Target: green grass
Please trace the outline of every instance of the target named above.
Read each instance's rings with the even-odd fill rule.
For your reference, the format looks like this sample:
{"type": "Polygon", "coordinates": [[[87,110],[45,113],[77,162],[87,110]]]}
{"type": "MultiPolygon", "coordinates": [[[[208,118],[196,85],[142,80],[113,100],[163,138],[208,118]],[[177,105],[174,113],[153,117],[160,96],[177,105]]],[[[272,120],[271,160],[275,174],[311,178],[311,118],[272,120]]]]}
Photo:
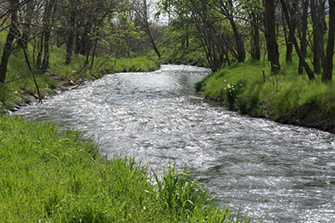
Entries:
{"type": "Polygon", "coordinates": [[[156,59],[149,59],[145,57],[129,58],[120,58],[122,57],[114,58],[96,57],[93,67],[91,69],[90,64],[87,68],[83,68],[84,61],[84,57],[77,55],[73,55],[72,61],[70,65],[65,65],[65,52],[63,49],[55,47],[51,47],[50,70],[55,73],[62,76],[73,80],[84,79],[94,79],[102,77],[104,74],[121,72],[125,70],[132,72],[136,71],[140,69],[144,72],[154,71],[160,68],[160,62],[156,59]]]}
{"type": "Polygon", "coordinates": [[[255,116],[263,115],[269,118],[291,114],[300,106],[311,104],[318,109],[322,116],[327,117],[333,114],[333,110],[335,98],[335,85],[333,82],[329,83],[322,83],[320,74],[316,74],[318,80],[312,81],[309,80],[306,74],[300,76],[297,72],[298,62],[297,56],[293,56],[293,62],[285,63],[282,59],[281,64],[282,68],[280,72],[275,75],[270,72],[270,66],[267,61],[264,66],[263,61],[250,61],[243,63],[236,63],[217,72],[211,74],[196,85],[197,90],[203,92],[203,96],[212,100],[216,100],[223,101],[224,104],[234,110],[238,110],[242,113],[248,113],[255,116]],[[228,86],[238,86],[233,89],[228,86]]]}
{"type": "Polygon", "coordinates": [[[41,123],[30,123],[18,117],[12,117],[0,116],[0,123],[0,222],[250,222],[250,219],[239,215],[233,216],[228,209],[217,208],[205,188],[196,181],[185,171],[181,173],[176,173],[175,166],[169,167],[161,178],[154,173],[155,180],[150,179],[149,168],[140,164],[136,164],[133,158],[128,159],[116,157],[110,161],[100,157],[97,144],[89,140],[82,140],[79,131],[68,130],[59,135],[57,128],[51,124],[41,123]]]}

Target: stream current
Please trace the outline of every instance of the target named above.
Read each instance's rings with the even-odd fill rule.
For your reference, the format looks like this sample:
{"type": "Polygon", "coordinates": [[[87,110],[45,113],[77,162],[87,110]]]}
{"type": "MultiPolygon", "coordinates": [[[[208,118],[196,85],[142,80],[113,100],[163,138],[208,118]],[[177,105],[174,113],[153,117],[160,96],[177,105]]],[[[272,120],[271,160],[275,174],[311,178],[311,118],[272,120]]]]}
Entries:
{"type": "Polygon", "coordinates": [[[143,163],[149,162],[151,167],[158,173],[174,161],[180,172],[186,164],[189,172],[194,174],[199,181],[207,187],[218,203],[225,205],[236,214],[240,207],[243,214],[256,217],[256,223],[266,216],[265,222],[306,222],[335,222],[335,135],[317,130],[295,126],[279,124],[271,121],[239,115],[213,103],[207,102],[194,91],[194,84],[203,79],[210,71],[206,69],[189,66],[163,65],[160,70],[148,73],[123,73],[107,75],[100,79],[71,91],[65,92],[48,99],[41,104],[34,104],[23,107],[15,114],[24,116],[31,121],[52,120],[61,130],[69,127],[81,130],[85,137],[93,138],[99,143],[102,154],[111,158],[115,155],[123,157],[134,157],[143,163]]]}

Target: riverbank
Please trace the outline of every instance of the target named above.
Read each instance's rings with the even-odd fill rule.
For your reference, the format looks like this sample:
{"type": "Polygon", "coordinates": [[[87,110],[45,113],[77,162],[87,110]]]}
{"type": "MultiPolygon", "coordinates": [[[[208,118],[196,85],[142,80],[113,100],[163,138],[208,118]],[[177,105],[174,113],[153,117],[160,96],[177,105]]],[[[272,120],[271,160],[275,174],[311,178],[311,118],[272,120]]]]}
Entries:
{"type": "Polygon", "coordinates": [[[41,123],[31,123],[20,118],[0,115],[0,164],[2,172],[0,176],[0,222],[22,222],[22,218],[27,222],[168,222],[202,222],[244,222],[244,218],[239,216],[234,219],[228,209],[220,209],[215,206],[207,191],[187,173],[176,173],[175,168],[171,166],[161,179],[146,166],[136,164],[133,158],[120,158],[116,157],[112,160],[107,160],[99,155],[98,145],[90,140],[82,140],[80,132],[68,130],[59,135],[57,128],[51,124],[41,123]]]}
{"type": "Polygon", "coordinates": [[[326,83],[321,82],[321,74],[316,74],[317,80],[310,81],[306,74],[300,76],[295,69],[296,68],[297,58],[294,57],[292,63],[286,63],[282,65],[282,70],[277,74],[271,74],[269,64],[262,61],[251,61],[244,63],[236,63],[231,66],[209,75],[202,81],[196,84],[197,91],[201,92],[203,97],[216,101],[226,106],[231,110],[237,111],[242,114],[247,114],[254,117],[259,117],[269,119],[277,122],[314,128],[333,133],[335,133],[335,86],[334,82],[326,83]]]}

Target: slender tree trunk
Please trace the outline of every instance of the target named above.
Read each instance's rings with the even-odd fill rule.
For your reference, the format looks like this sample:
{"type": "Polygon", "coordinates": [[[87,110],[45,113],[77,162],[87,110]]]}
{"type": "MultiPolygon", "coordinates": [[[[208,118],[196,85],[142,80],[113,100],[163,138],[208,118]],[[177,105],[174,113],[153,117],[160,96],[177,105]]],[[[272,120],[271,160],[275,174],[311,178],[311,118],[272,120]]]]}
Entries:
{"type": "Polygon", "coordinates": [[[34,5],[34,1],[30,0],[26,5],[26,15],[24,19],[23,29],[22,38],[21,36],[22,42],[22,47],[27,50],[28,50],[28,40],[31,28],[31,24],[33,13],[34,5]]]}
{"type": "Polygon", "coordinates": [[[158,49],[154,39],[153,38],[149,30],[148,35],[150,39],[151,43],[151,44],[153,48],[159,59],[161,58],[161,55],[158,49]]]}
{"type": "Polygon", "coordinates": [[[49,51],[49,44],[51,32],[51,30],[47,30],[44,35],[44,50],[43,61],[41,69],[42,73],[44,73],[47,69],[49,65],[49,60],[50,56],[49,51]]]}
{"type": "Polygon", "coordinates": [[[238,62],[244,62],[246,57],[244,43],[240,34],[237,29],[236,23],[235,22],[233,18],[231,18],[233,17],[229,18],[230,23],[233,31],[236,44],[237,58],[238,62]]]}
{"type": "Polygon", "coordinates": [[[258,15],[254,12],[251,13],[251,18],[253,22],[252,27],[252,42],[251,57],[256,60],[260,60],[260,43],[259,30],[257,26],[256,26],[258,23],[258,15]]]}
{"type": "MultiPolygon", "coordinates": [[[[92,41],[91,42],[90,37],[89,33],[91,33],[87,31],[85,35],[82,40],[83,40],[82,43],[84,45],[83,50],[82,52],[85,57],[84,67],[86,67],[89,63],[89,59],[91,47],[92,41]]],[[[90,26],[92,25],[90,24],[89,24],[90,26]]]]}
{"type": "MultiPolygon", "coordinates": [[[[307,54],[307,37],[308,19],[308,12],[309,0],[302,0],[303,8],[301,20],[301,31],[300,48],[301,52],[305,58],[307,54]]],[[[299,57],[299,65],[298,72],[299,74],[303,74],[303,63],[301,59],[299,57]]]]}
{"type": "Polygon", "coordinates": [[[265,0],[264,3],[265,13],[266,33],[266,40],[267,44],[268,58],[271,63],[271,71],[273,71],[280,70],[279,55],[278,46],[276,38],[275,13],[275,4],[273,0],[265,0]]]}
{"type": "Polygon", "coordinates": [[[321,40],[321,35],[323,38],[323,33],[322,36],[320,32],[322,29],[322,34],[323,32],[322,28],[319,27],[321,24],[320,18],[318,14],[319,10],[318,9],[319,5],[317,4],[317,0],[311,0],[311,12],[313,24],[313,62],[314,72],[318,73],[321,69],[321,50],[320,46],[321,40]]]}
{"type": "Polygon", "coordinates": [[[298,0],[293,0],[291,1],[292,5],[290,8],[290,16],[291,22],[290,20],[291,25],[291,29],[289,29],[289,34],[287,44],[286,61],[292,61],[293,47],[293,41],[292,36],[295,36],[296,24],[296,16],[297,10],[298,0]]]}
{"type": "Polygon", "coordinates": [[[5,84],[7,69],[8,62],[12,49],[13,40],[18,37],[19,34],[17,26],[18,19],[17,15],[19,0],[13,0],[9,1],[10,5],[11,17],[11,22],[9,32],[8,31],[6,42],[3,51],[0,67],[0,82],[5,84]]]}
{"type": "Polygon", "coordinates": [[[99,41],[98,37],[97,37],[94,42],[94,45],[92,54],[91,59],[91,63],[90,68],[93,68],[95,57],[97,47],[98,43],[98,39],[99,41]]]}
{"type": "Polygon", "coordinates": [[[326,55],[323,72],[322,79],[322,81],[332,81],[333,61],[334,50],[335,30],[335,0],[329,0],[329,28],[328,41],[327,46],[326,55]]]}
{"type": "MultiPolygon", "coordinates": [[[[309,79],[311,80],[315,79],[315,77],[314,73],[310,68],[308,64],[305,60],[303,55],[300,50],[298,43],[295,36],[294,37],[293,32],[289,32],[295,48],[298,55],[301,60],[303,60],[302,62],[307,74],[308,74],[309,79]]],[[[288,24],[289,29],[293,29],[290,18],[289,14],[285,0],[280,0],[280,1],[282,5],[283,10],[285,14],[286,20],[288,24]]]]}
{"type": "MultiPolygon", "coordinates": [[[[246,54],[243,40],[241,35],[237,28],[236,24],[234,20],[233,16],[228,16],[228,19],[231,25],[234,35],[234,36],[236,43],[237,58],[238,62],[244,62],[245,60],[246,54]]],[[[229,0],[229,7],[232,8],[234,7],[232,1],[233,0],[229,0]]]]}
{"type": "MultiPolygon", "coordinates": [[[[74,51],[76,55],[80,54],[81,45],[80,42],[81,42],[80,39],[80,35],[81,34],[77,33],[75,35],[75,47],[74,51]]],[[[78,27],[80,27],[79,25],[78,27]]]]}
{"type": "Polygon", "coordinates": [[[40,41],[37,45],[39,46],[37,46],[38,50],[37,56],[36,67],[39,68],[41,67],[43,52],[44,40],[44,36],[43,32],[40,36],[40,41]]]}
{"type": "Polygon", "coordinates": [[[22,40],[20,41],[19,42],[23,50],[25,57],[25,59],[29,69],[30,70],[33,77],[36,88],[39,98],[39,102],[42,103],[42,98],[40,92],[40,90],[38,84],[36,80],[36,77],[34,72],[29,61],[29,59],[27,51],[23,44],[24,44],[22,40]]]}
{"type": "Polygon", "coordinates": [[[326,26],[325,25],[325,13],[326,15],[325,8],[325,1],[327,0],[318,0],[319,2],[318,14],[319,20],[320,25],[318,26],[319,30],[319,37],[320,41],[318,45],[319,49],[320,47],[321,63],[322,68],[324,65],[325,59],[324,42],[324,34],[327,30],[326,26]]]}
{"type": "MultiPolygon", "coordinates": [[[[282,23],[284,35],[286,46],[288,52],[289,45],[288,47],[289,43],[288,45],[289,39],[287,29],[285,16],[283,10],[282,11],[282,23]]],[[[287,53],[286,56],[287,58],[287,53]]]]}
{"type": "Polygon", "coordinates": [[[66,59],[65,63],[68,65],[71,63],[73,47],[74,39],[75,20],[76,15],[74,7],[76,7],[75,6],[71,4],[71,11],[72,11],[70,20],[69,25],[68,33],[66,41],[66,59]]]}
{"type": "Polygon", "coordinates": [[[142,18],[144,25],[145,31],[149,38],[151,44],[153,48],[159,59],[161,58],[161,55],[158,49],[154,39],[151,33],[150,26],[148,19],[148,6],[146,0],[143,0],[143,14],[142,18]]]}
{"type": "Polygon", "coordinates": [[[55,8],[55,4],[57,0],[51,0],[47,2],[44,14],[43,22],[44,24],[44,44],[43,46],[44,50],[43,61],[41,69],[43,73],[46,71],[49,65],[49,60],[50,56],[49,49],[50,40],[51,32],[51,28],[53,24],[54,18],[54,14],[56,10],[55,8]]]}

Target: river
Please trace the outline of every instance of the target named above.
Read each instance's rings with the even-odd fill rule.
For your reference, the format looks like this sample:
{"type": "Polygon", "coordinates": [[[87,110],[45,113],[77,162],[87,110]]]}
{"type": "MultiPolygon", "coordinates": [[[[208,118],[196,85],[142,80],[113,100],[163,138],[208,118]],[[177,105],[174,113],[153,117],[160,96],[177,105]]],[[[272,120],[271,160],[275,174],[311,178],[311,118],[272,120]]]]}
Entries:
{"type": "Polygon", "coordinates": [[[163,65],[160,70],[148,73],[123,73],[107,75],[100,79],[71,91],[65,92],[48,99],[41,104],[34,104],[23,107],[13,114],[24,115],[28,120],[35,121],[50,120],[62,129],[70,127],[81,130],[85,137],[93,138],[99,143],[102,154],[110,158],[116,155],[123,157],[136,157],[137,162],[148,163],[157,173],[174,161],[180,171],[186,165],[189,172],[194,174],[201,183],[208,187],[211,194],[216,196],[215,200],[235,212],[240,208],[242,212],[259,220],[266,216],[265,222],[302,222],[306,223],[327,222],[335,222],[335,135],[317,130],[295,126],[279,124],[271,121],[244,116],[230,111],[214,103],[207,102],[194,91],[194,84],[202,79],[210,70],[189,66],[163,65]]]}

